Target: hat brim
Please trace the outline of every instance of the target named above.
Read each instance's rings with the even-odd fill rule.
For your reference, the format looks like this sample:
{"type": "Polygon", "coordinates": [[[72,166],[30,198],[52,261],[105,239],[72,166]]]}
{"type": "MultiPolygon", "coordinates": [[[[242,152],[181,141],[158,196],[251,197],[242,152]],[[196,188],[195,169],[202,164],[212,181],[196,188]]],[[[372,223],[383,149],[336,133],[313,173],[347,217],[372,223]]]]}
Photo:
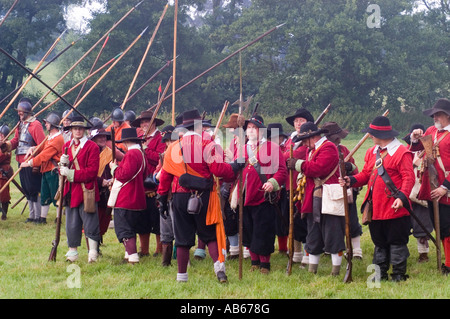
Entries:
{"type": "Polygon", "coordinates": [[[244,123],[243,129],[246,130],[249,123],[251,123],[255,125],[259,128],[266,128],[266,126],[256,121],[250,120],[245,120],[245,125],[244,123]]]}
{"type": "Polygon", "coordinates": [[[435,114],[439,112],[443,112],[447,114],[448,115],[450,115],[450,114],[449,110],[447,110],[439,108],[429,108],[431,109],[424,110],[423,113],[425,115],[431,117],[435,114]]]}
{"type": "MultiPolygon", "coordinates": [[[[145,118],[147,117],[141,118],[138,117],[138,118],[131,122],[131,126],[136,127],[140,127],[140,124],[142,119],[146,119],[151,120],[151,118],[145,118]]],[[[156,127],[164,124],[165,122],[164,120],[157,118],[155,118],[156,127]]]]}
{"type": "Polygon", "coordinates": [[[296,142],[301,141],[305,139],[313,137],[324,133],[328,133],[328,130],[326,129],[319,129],[319,130],[306,133],[302,134],[300,134],[296,136],[292,139],[292,142],[296,142]]]}
{"type": "Polygon", "coordinates": [[[369,128],[364,129],[360,132],[364,133],[368,133],[372,135],[377,138],[383,139],[387,139],[397,137],[399,134],[399,132],[395,130],[385,131],[376,130],[369,127],[369,128]]]}
{"type": "Polygon", "coordinates": [[[343,129],[338,132],[338,133],[329,132],[326,135],[328,139],[334,139],[338,138],[343,139],[349,134],[349,131],[345,129],[343,129]]]}
{"type": "Polygon", "coordinates": [[[75,127],[79,127],[81,128],[88,129],[93,128],[90,125],[86,124],[78,124],[77,122],[73,122],[69,125],[64,127],[65,132],[66,131],[71,129],[75,127]]]}
{"type": "Polygon", "coordinates": [[[130,137],[126,138],[123,138],[119,140],[114,141],[117,143],[122,143],[126,141],[142,142],[146,141],[142,138],[134,137],[130,137]]]}

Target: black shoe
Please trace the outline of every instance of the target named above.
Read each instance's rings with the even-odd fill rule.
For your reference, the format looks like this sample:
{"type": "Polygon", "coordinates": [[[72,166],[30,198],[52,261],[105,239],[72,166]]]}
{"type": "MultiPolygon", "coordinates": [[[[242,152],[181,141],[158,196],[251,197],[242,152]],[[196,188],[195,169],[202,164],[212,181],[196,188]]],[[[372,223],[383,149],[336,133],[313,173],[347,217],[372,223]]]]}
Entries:
{"type": "Polygon", "coordinates": [[[445,266],[445,264],[442,264],[441,269],[442,267],[442,273],[443,275],[447,275],[447,277],[450,273],[450,267],[445,266]]]}
{"type": "Polygon", "coordinates": [[[36,219],[28,218],[27,218],[25,222],[25,223],[29,223],[33,222],[34,224],[35,220],[36,219]]]}
{"type": "Polygon", "coordinates": [[[217,277],[220,283],[226,283],[227,281],[227,277],[224,271],[218,271],[217,273],[217,277]]]}
{"type": "Polygon", "coordinates": [[[41,216],[37,222],[39,224],[47,224],[46,218],[43,218],[41,216]]]}
{"type": "Polygon", "coordinates": [[[395,274],[397,275],[391,274],[391,281],[394,282],[406,281],[409,277],[408,275],[402,274],[395,274]]]}

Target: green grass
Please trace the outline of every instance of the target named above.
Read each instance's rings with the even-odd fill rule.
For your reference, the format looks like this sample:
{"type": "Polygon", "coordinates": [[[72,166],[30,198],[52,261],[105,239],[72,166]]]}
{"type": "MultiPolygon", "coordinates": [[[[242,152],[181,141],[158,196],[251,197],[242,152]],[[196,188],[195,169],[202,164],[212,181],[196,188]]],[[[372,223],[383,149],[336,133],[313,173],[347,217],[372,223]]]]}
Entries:
{"type": "MultiPolygon", "coordinates": [[[[202,261],[191,259],[191,264],[188,269],[189,279],[188,283],[176,283],[177,266],[175,260],[169,268],[162,267],[160,257],[144,257],[139,264],[133,266],[121,263],[124,251],[123,246],[118,242],[113,229],[109,229],[104,238],[104,244],[101,248],[102,256],[96,264],[87,264],[87,252],[84,240],[79,250],[80,257],[75,266],[79,271],[81,288],[72,288],[74,272],[70,272],[71,266],[65,260],[64,255],[67,250],[65,230],[63,225],[61,232],[61,239],[56,262],[47,262],[55,232],[55,226],[53,222],[56,212],[54,207],[50,209],[47,226],[24,223],[28,215],[28,208],[21,216],[24,200],[8,213],[8,219],[0,222],[0,270],[0,298],[7,299],[195,299],[366,299],[433,299],[450,297],[450,278],[442,275],[437,271],[435,249],[430,241],[430,262],[423,264],[417,264],[418,253],[415,239],[411,237],[409,246],[411,255],[408,261],[409,280],[400,283],[382,282],[380,288],[369,288],[366,281],[373,272],[367,272],[367,268],[371,263],[373,247],[367,227],[363,226],[362,244],[363,260],[353,260],[353,283],[343,284],[346,261],[343,261],[343,268],[339,277],[330,277],[331,262],[329,257],[323,256],[320,262],[318,274],[314,275],[294,264],[291,276],[286,276],[287,257],[276,252],[272,255],[270,275],[265,276],[257,272],[249,272],[250,262],[247,258],[243,264],[243,278],[239,281],[238,260],[227,261],[226,265],[229,282],[224,285],[219,284],[214,274],[212,260],[208,257],[202,261]]],[[[372,143],[369,139],[356,154],[357,165],[361,168],[365,151],[372,143]]],[[[347,138],[344,144],[352,149],[361,136],[354,135],[347,138]]],[[[18,190],[12,185],[12,204],[19,199],[18,190]]],[[[151,235],[151,253],[155,248],[155,236],[151,235]]],[[[362,200],[363,191],[358,200],[362,200]]]]}

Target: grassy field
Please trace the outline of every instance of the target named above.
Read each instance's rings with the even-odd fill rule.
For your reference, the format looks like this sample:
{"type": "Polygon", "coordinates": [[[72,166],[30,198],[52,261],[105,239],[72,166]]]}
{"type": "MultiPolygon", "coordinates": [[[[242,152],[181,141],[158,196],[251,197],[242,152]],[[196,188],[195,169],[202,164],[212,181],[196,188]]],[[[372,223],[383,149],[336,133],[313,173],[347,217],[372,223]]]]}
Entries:
{"type": "MultiPolygon", "coordinates": [[[[367,227],[363,227],[364,234],[362,236],[363,260],[353,260],[353,283],[343,284],[346,263],[344,259],[340,277],[330,277],[331,261],[329,257],[322,256],[317,275],[313,275],[295,264],[290,277],[285,274],[287,257],[276,252],[272,256],[272,270],[267,277],[257,272],[249,272],[250,260],[244,260],[243,279],[238,279],[238,260],[227,261],[226,265],[229,282],[224,285],[219,284],[214,274],[212,261],[209,257],[202,261],[192,259],[188,271],[190,280],[186,283],[176,283],[177,266],[174,260],[171,267],[164,268],[160,265],[161,257],[144,257],[139,264],[133,266],[121,263],[124,251],[123,246],[118,242],[113,229],[109,229],[104,239],[104,244],[101,248],[102,256],[96,264],[88,264],[85,242],[79,250],[80,257],[77,263],[72,265],[65,262],[64,255],[67,249],[64,225],[61,232],[61,239],[56,262],[47,262],[55,232],[54,218],[57,210],[52,206],[46,226],[24,223],[28,215],[28,208],[21,214],[25,200],[8,213],[8,219],[0,222],[0,270],[0,298],[7,299],[189,299],[369,299],[445,299],[450,297],[450,278],[443,276],[437,271],[435,250],[430,241],[430,262],[422,264],[417,263],[418,254],[415,240],[412,236],[409,245],[411,255],[408,262],[409,280],[399,283],[383,282],[378,287],[368,284],[368,278],[374,274],[368,267],[371,263],[373,247],[367,227]]],[[[355,156],[358,166],[362,168],[364,152],[372,143],[369,139],[355,156]]],[[[351,150],[361,136],[355,134],[344,141],[351,150]]],[[[20,196],[16,187],[12,186],[12,203],[16,202],[20,196]]],[[[151,236],[151,251],[155,251],[155,236],[151,236]]]]}

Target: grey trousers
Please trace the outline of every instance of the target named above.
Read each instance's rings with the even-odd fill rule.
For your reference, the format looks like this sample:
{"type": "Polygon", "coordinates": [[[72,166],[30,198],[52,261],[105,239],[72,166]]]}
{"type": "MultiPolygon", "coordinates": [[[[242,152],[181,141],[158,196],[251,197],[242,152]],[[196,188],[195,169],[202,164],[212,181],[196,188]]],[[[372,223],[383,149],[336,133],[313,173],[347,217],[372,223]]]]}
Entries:
{"type": "Polygon", "coordinates": [[[73,248],[81,245],[82,233],[83,229],[86,237],[98,242],[101,238],[99,227],[99,219],[97,209],[95,213],[86,213],[84,210],[84,206],[82,203],[80,206],[73,208],[66,206],[66,232],[67,236],[68,246],[73,248]]]}
{"type": "Polygon", "coordinates": [[[173,225],[172,217],[173,213],[172,208],[172,200],[169,200],[168,204],[168,208],[169,212],[168,217],[165,219],[161,217],[160,220],[160,241],[164,243],[171,243],[175,240],[174,236],[173,225]]]}

